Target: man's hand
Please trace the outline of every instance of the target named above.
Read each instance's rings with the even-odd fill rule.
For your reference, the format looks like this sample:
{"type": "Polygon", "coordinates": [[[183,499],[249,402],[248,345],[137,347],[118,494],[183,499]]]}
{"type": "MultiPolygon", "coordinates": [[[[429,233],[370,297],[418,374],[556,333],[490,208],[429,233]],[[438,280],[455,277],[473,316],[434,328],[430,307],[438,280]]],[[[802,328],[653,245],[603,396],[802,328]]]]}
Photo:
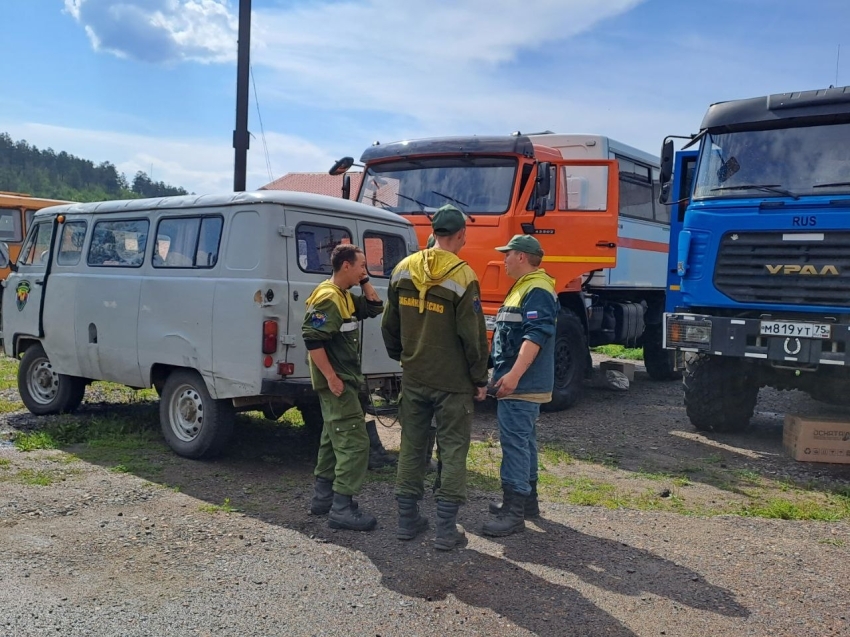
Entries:
{"type": "Polygon", "coordinates": [[[344,383],[335,373],[331,376],[326,377],[328,382],[329,388],[334,395],[338,397],[341,396],[344,390],[344,383]]]}
{"type": "Polygon", "coordinates": [[[474,398],[475,400],[480,402],[486,400],[487,391],[487,387],[485,386],[483,387],[476,387],[476,390],[474,398]]]}
{"type": "Polygon", "coordinates": [[[519,379],[514,377],[513,372],[508,372],[494,384],[494,388],[497,390],[496,395],[497,398],[503,398],[512,394],[516,389],[519,379]]]}
{"type": "Polygon", "coordinates": [[[375,302],[381,301],[381,299],[371,282],[367,282],[361,285],[361,289],[366,299],[370,301],[375,302]]]}

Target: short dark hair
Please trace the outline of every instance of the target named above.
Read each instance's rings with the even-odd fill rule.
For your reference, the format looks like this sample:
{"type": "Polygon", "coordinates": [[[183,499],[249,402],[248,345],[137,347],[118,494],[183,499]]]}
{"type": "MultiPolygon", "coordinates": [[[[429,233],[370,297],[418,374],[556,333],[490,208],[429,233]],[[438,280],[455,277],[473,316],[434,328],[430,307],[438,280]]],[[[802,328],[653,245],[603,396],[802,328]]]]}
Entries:
{"type": "Polygon", "coordinates": [[[352,244],[338,244],[333,250],[331,254],[331,263],[334,272],[338,272],[346,262],[353,265],[357,260],[357,254],[363,254],[363,250],[359,247],[352,244]]]}
{"type": "Polygon", "coordinates": [[[540,267],[542,260],[542,256],[536,255],[525,253],[529,264],[533,267],[540,267]]]}

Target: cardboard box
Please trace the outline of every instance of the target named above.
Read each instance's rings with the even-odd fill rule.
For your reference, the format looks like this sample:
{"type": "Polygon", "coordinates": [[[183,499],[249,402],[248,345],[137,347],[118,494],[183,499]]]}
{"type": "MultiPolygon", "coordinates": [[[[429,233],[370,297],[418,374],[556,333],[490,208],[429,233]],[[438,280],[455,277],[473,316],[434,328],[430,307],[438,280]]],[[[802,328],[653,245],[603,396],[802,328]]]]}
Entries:
{"type": "Polygon", "coordinates": [[[786,413],[783,432],[783,446],[794,459],[799,461],[850,464],[850,420],[843,420],[801,416],[786,413]]]}
{"type": "Polygon", "coordinates": [[[601,371],[612,370],[618,371],[626,375],[626,376],[630,382],[634,382],[635,374],[635,364],[631,363],[611,360],[606,361],[602,361],[599,366],[601,371]]]}

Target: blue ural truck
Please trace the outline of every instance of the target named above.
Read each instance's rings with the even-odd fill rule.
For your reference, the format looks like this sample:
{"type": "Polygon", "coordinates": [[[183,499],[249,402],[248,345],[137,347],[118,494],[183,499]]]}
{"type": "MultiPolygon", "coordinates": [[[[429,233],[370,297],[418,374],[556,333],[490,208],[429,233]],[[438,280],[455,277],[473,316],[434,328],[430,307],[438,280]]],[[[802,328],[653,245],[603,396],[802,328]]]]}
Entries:
{"type": "Polygon", "coordinates": [[[664,320],[665,348],[685,352],[684,398],[689,420],[699,430],[736,431],[749,425],[761,386],[803,390],[819,401],[850,405],[850,166],[850,87],[778,94],[711,105],[694,140],[699,150],[674,153],[672,140],[666,140],[662,152],[662,198],[672,205],[669,294],[664,320]]]}

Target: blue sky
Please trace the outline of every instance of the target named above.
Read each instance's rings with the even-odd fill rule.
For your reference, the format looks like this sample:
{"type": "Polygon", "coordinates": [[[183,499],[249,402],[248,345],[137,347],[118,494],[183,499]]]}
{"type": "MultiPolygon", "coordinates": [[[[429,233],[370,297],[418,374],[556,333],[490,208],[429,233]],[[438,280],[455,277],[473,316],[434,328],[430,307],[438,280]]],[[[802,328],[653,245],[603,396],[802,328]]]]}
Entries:
{"type": "MultiPolygon", "coordinates": [[[[269,175],[253,90],[250,112],[249,188],[256,188],[290,171],[325,171],[339,155],[358,156],[371,142],[444,135],[506,134],[514,130],[604,134],[656,154],[665,135],[695,132],[708,105],[716,101],[823,87],[836,83],[836,57],[841,45],[837,85],[850,84],[850,2],[843,0],[574,0],[253,0],[252,62],[271,171],[269,175]]],[[[238,0],[4,0],[0,59],[4,60],[0,110],[0,130],[42,148],[64,150],[97,162],[110,160],[131,179],[137,170],[198,193],[232,190],[236,39],[238,0]]]]}

